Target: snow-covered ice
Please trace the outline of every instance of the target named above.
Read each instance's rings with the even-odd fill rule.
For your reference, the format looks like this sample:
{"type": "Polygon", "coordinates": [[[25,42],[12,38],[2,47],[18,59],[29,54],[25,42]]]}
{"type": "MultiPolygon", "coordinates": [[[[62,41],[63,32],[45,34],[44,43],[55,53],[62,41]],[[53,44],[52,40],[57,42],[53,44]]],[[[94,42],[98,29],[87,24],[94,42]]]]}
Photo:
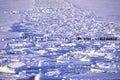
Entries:
{"type": "MultiPolygon", "coordinates": [[[[106,37],[116,37],[120,38],[120,32],[119,30],[120,24],[112,22],[100,21],[92,11],[84,10],[73,5],[69,2],[62,0],[61,1],[57,0],[52,0],[51,4],[48,5],[46,4],[51,2],[46,2],[46,0],[35,0],[34,6],[33,8],[28,10],[20,11],[13,10],[11,15],[18,15],[20,16],[19,20],[13,23],[8,30],[5,30],[8,32],[2,33],[0,32],[0,38],[2,38],[0,43],[0,57],[0,79],[7,80],[15,79],[20,80],[82,80],[80,79],[87,80],[106,80],[113,79],[115,79],[113,80],[120,79],[119,73],[120,75],[120,43],[119,39],[117,40],[95,40],[95,38],[106,37]],[[4,48],[1,43],[5,43],[5,44],[4,48]],[[88,38],[93,38],[89,41],[88,38]],[[56,4],[57,5],[52,5],[52,4],[56,4]],[[83,39],[78,39],[78,38],[82,38],[83,39]],[[44,3],[41,5],[39,4],[44,3]],[[61,5],[59,4],[64,3],[61,5]],[[5,34],[6,36],[2,35],[5,34]]],[[[0,31],[2,31],[2,29],[0,29],[0,31]]]]}

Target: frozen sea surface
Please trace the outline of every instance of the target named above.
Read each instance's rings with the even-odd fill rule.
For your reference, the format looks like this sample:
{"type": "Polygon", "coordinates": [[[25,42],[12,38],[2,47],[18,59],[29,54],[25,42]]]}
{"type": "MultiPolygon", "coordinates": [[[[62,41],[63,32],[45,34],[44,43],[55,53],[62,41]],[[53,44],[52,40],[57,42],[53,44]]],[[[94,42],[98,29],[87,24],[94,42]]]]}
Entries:
{"type": "MultiPolygon", "coordinates": [[[[96,16],[92,11],[88,11],[80,8],[77,8],[69,3],[69,4],[66,2],[62,3],[68,6],[64,8],[60,6],[56,7],[52,5],[42,7],[38,6],[38,5],[31,9],[22,11],[12,11],[11,14],[14,15],[19,15],[19,20],[13,23],[10,26],[8,30],[6,30],[1,27],[0,38],[0,46],[1,44],[0,53],[0,79],[3,80],[119,80],[120,78],[120,24],[118,23],[102,21],[98,20],[96,16]],[[98,38],[100,37],[117,37],[117,40],[97,40],[94,38],[98,38]],[[85,40],[82,38],[93,38],[90,40],[85,40]]],[[[35,3],[38,4],[40,3],[35,3]]]]}

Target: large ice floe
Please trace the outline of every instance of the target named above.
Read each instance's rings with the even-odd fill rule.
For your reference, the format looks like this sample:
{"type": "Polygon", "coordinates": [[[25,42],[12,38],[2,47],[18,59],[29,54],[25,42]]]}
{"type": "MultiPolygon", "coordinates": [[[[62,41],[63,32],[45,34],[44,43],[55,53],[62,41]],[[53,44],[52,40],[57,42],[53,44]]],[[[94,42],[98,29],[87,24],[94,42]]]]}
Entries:
{"type": "Polygon", "coordinates": [[[52,4],[55,1],[56,4],[59,4],[59,6],[55,5],[48,5],[48,7],[45,1],[47,0],[36,0],[36,5],[32,10],[28,10],[23,12],[19,12],[20,16],[21,14],[21,19],[17,22],[12,25],[10,30],[8,32],[19,33],[21,34],[16,37],[2,39],[2,41],[6,42],[6,46],[4,46],[4,48],[0,50],[0,79],[5,80],[111,80],[115,80],[120,79],[120,45],[120,41],[118,40],[107,41],[98,40],[94,40],[94,38],[105,37],[120,37],[120,25],[113,22],[110,22],[98,21],[96,17],[92,12],[77,8],[71,4],[63,0],[52,0],[52,4]],[[93,38],[93,40],[77,40],[76,37],[89,38],[93,38]],[[56,2],[58,1],[59,3],[56,2]],[[43,3],[42,5],[40,4],[43,3]]]}

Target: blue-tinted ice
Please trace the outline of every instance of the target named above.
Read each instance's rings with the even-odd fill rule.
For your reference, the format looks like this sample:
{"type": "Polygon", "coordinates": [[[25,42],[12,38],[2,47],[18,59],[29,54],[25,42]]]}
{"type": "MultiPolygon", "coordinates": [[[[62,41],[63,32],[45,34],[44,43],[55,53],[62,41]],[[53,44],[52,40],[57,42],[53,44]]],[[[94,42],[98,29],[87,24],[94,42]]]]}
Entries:
{"type": "Polygon", "coordinates": [[[76,40],[76,37],[87,37],[91,38],[108,37],[120,37],[120,25],[116,23],[112,22],[110,22],[98,21],[96,17],[92,12],[81,9],[79,9],[71,5],[68,6],[70,7],[54,7],[56,6],[43,7],[37,6],[33,9],[18,13],[21,15],[21,19],[17,22],[12,25],[10,30],[8,32],[19,33],[21,34],[17,37],[7,38],[1,39],[1,42],[5,42],[6,46],[1,49],[0,52],[0,79],[7,80],[42,80],[113,80],[120,79],[120,43],[119,39],[117,40],[110,41],[94,40],[76,40]]]}

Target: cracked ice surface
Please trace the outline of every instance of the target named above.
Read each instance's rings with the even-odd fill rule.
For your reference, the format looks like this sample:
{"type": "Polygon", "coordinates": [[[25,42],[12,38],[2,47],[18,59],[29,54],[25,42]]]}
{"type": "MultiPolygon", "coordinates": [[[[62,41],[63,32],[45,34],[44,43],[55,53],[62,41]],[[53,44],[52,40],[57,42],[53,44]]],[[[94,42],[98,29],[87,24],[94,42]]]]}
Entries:
{"type": "Polygon", "coordinates": [[[91,12],[85,10],[79,9],[71,5],[70,4],[68,8],[58,7],[57,8],[51,7],[36,7],[32,10],[28,10],[19,14],[21,15],[21,19],[17,22],[12,25],[10,30],[9,31],[9,32],[18,33],[22,33],[16,37],[12,39],[7,39],[1,40],[7,42],[5,48],[0,50],[0,78],[3,79],[7,80],[11,79],[13,80],[17,79],[20,80],[24,79],[31,80],[65,80],[71,80],[90,79],[94,80],[98,79],[102,79],[106,80],[111,79],[120,79],[120,75],[119,77],[120,71],[120,43],[117,39],[117,41],[98,41],[93,40],[89,41],[79,40],[74,40],[74,37],[80,36],[81,37],[92,37],[92,38],[108,36],[120,37],[119,35],[120,35],[119,29],[120,25],[115,23],[98,21],[96,20],[96,16],[91,12]],[[29,36],[25,39],[24,37],[29,36]],[[18,37],[22,37],[24,38],[20,38],[18,37]]]}

